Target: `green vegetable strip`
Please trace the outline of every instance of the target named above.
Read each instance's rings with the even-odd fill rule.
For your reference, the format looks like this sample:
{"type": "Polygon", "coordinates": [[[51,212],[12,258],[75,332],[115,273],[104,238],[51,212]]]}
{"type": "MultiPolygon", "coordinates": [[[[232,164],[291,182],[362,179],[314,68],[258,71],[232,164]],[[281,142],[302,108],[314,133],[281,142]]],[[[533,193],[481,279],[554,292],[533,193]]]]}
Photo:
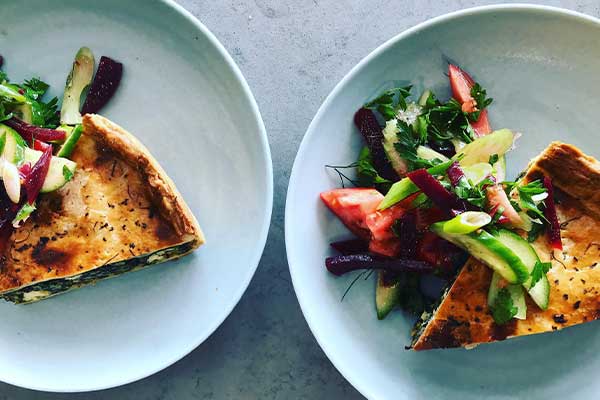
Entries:
{"type": "MultiPolygon", "coordinates": [[[[384,210],[396,204],[411,195],[419,191],[419,188],[408,178],[404,178],[394,184],[393,184],[387,194],[378,207],[379,210],[384,210]]],[[[426,170],[431,174],[436,175],[444,174],[447,169],[453,164],[454,160],[449,160],[449,161],[436,165],[426,170]]]]}
{"type": "Polygon", "coordinates": [[[2,84],[0,84],[0,97],[7,101],[10,101],[15,103],[20,104],[24,103],[26,100],[25,96],[24,96],[17,91],[10,87],[2,84]]]}

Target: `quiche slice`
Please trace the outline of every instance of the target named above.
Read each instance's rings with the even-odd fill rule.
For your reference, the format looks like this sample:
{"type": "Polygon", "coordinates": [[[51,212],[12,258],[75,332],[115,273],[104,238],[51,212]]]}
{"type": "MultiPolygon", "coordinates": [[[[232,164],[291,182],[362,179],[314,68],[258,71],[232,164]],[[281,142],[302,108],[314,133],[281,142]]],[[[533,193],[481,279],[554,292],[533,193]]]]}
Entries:
{"type": "Polygon", "coordinates": [[[132,135],[104,117],[88,114],[83,117],[83,132],[71,157],[78,165],[72,180],[59,190],[40,196],[36,211],[24,225],[13,232],[2,253],[0,261],[0,296],[6,300],[17,303],[27,303],[36,301],[107,278],[186,255],[204,242],[204,236],[194,216],[169,177],[145,147],[132,135]]]}
{"type": "Polygon", "coordinates": [[[584,154],[574,146],[558,142],[554,142],[529,164],[525,177],[526,182],[546,176],[551,178],[556,191],[557,211],[561,227],[563,251],[553,251],[549,245],[546,237],[542,235],[532,244],[542,261],[551,261],[552,265],[547,274],[550,284],[550,297],[548,309],[542,310],[527,296],[527,311],[526,320],[513,319],[505,325],[496,325],[486,302],[492,274],[491,269],[472,258],[467,261],[435,311],[422,317],[414,329],[412,349],[417,350],[460,347],[470,348],[482,343],[491,342],[513,337],[554,331],[600,318],[600,211],[600,162],[584,154]]]}

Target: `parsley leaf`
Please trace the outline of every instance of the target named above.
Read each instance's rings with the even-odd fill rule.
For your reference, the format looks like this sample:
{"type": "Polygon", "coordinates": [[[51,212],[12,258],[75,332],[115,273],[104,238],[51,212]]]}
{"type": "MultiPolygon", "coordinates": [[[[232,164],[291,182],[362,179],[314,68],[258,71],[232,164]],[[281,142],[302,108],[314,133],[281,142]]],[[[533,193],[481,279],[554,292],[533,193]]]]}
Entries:
{"type": "Polygon", "coordinates": [[[405,110],[407,106],[406,98],[410,96],[410,91],[413,86],[408,86],[404,87],[400,87],[387,90],[381,95],[373,100],[365,104],[364,108],[378,111],[383,116],[386,121],[395,118],[398,110],[405,110]]]}
{"type": "Polygon", "coordinates": [[[8,81],[7,76],[7,75],[4,71],[0,70],[0,83],[2,83],[6,81],[8,81]]]}
{"type": "Polygon", "coordinates": [[[372,156],[369,148],[365,146],[360,152],[358,161],[356,163],[359,186],[370,187],[375,186],[382,189],[382,191],[387,191],[392,182],[380,176],[374,166],[372,156]]]}
{"type": "Polygon", "coordinates": [[[10,119],[13,115],[11,111],[6,110],[4,103],[3,104],[1,100],[0,102],[0,122],[3,121],[10,119]]]}
{"type": "Polygon", "coordinates": [[[543,224],[533,223],[532,225],[532,229],[528,232],[528,236],[527,239],[530,243],[535,241],[544,230],[544,226],[543,224]]]}
{"type": "Polygon", "coordinates": [[[497,161],[498,163],[499,158],[498,154],[492,154],[489,158],[488,163],[492,165],[493,166],[497,161]]]}
{"type": "Polygon", "coordinates": [[[38,126],[50,128],[55,128],[60,124],[58,112],[58,99],[55,97],[47,102],[42,101],[42,98],[49,88],[49,85],[38,78],[33,78],[29,80],[25,80],[23,84],[19,86],[27,100],[28,105],[31,107],[31,121],[26,121],[38,126]]]}
{"type": "Polygon", "coordinates": [[[521,208],[529,212],[531,212],[541,219],[546,220],[546,219],[538,204],[534,200],[533,202],[532,196],[540,194],[547,192],[546,188],[545,188],[540,180],[537,180],[522,186],[517,186],[517,190],[519,194],[519,204],[521,208]]]}
{"type": "Polygon", "coordinates": [[[13,225],[20,225],[21,222],[23,222],[29,218],[29,217],[36,209],[35,202],[34,204],[30,204],[26,202],[19,210],[14,218],[12,222],[13,225]]]}
{"type": "Polygon", "coordinates": [[[34,124],[38,125],[42,127],[51,128],[56,128],[60,123],[60,118],[57,109],[58,99],[55,97],[46,103],[41,101],[37,101],[32,103],[32,109],[34,116],[34,124]]]}
{"type": "Polygon", "coordinates": [[[544,275],[548,272],[552,265],[550,262],[543,263],[539,261],[537,261],[531,273],[531,287],[535,286],[536,283],[541,280],[544,275]]]}
{"type": "Polygon", "coordinates": [[[413,128],[413,125],[408,125],[405,121],[398,120],[397,124],[399,131],[397,134],[397,140],[394,146],[400,157],[401,157],[409,163],[409,169],[412,170],[420,168],[428,168],[441,162],[441,160],[427,160],[418,156],[417,151],[418,147],[426,143],[427,139],[427,132],[418,127],[422,126],[419,117],[417,120],[417,127],[418,131],[413,128]]]}
{"type": "Polygon", "coordinates": [[[482,111],[492,103],[493,99],[485,97],[487,94],[485,89],[484,89],[476,82],[471,89],[471,95],[476,103],[477,111],[467,114],[469,120],[473,121],[477,121],[482,111]]]}
{"type": "Polygon", "coordinates": [[[466,201],[471,204],[479,208],[484,208],[486,201],[486,187],[495,183],[491,179],[487,178],[477,184],[473,184],[473,182],[465,179],[461,179],[456,187],[453,188],[454,193],[461,199],[466,201]]]}
{"type": "Polygon", "coordinates": [[[72,171],[65,165],[63,165],[62,173],[64,178],[67,182],[71,180],[72,179],[74,175],[72,171]]]}
{"type": "Polygon", "coordinates": [[[446,104],[442,103],[437,100],[429,101],[424,107],[426,117],[429,123],[428,132],[431,140],[440,141],[440,142],[447,141],[454,139],[458,139],[466,143],[471,143],[474,139],[474,133],[465,114],[462,110],[461,105],[454,99],[450,99],[446,104]]]}
{"type": "Polygon", "coordinates": [[[37,100],[43,96],[48,89],[49,85],[38,78],[33,78],[29,80],[25,80],[21,86],[24,90],[26,96],[34,100],[37,100]]]}
{"type": "Polygon", "coordinates": [[[510,293],[507,288],[502,288],[499,292],[493,305],[491,308],[493,318],[496,323],[500,325],[508,322],[517,314],[518,310],[514,305],[510,293]]]}

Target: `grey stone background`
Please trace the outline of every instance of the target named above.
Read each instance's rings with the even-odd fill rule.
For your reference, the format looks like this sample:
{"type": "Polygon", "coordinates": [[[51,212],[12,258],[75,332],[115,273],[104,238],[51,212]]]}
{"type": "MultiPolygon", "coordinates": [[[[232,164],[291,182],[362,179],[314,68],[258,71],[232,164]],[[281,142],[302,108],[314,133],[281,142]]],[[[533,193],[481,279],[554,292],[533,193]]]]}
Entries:
{"type": "MultiPolygon", "coordinates": [[[[219,329],[195,351],[169,368],[139,382],[106,391],[71,395],[35,392],[0,383],[0,399],[94,399],[98,400],[129,399],[151,400],[194,399],[358,399],[363,398],[335,369],[318,346],[307,326],[296,299],[289,275],[284,244],[284,206],[289,175],[298,146],[314,114],[334,85],[362,58],[381,43],[411,26],[438,15],[468,7],[494,3],[493,1],[417,0],[179,0],[182,5],[204,23],[224,45],[241,68],[259,105],[267,129],[274,163],[275,195],[272,223],[265,251],[256,275],[240,303],[219,329]]],[[[600,17],[600,0],[534,2],[568,8],[600,17]]]]}

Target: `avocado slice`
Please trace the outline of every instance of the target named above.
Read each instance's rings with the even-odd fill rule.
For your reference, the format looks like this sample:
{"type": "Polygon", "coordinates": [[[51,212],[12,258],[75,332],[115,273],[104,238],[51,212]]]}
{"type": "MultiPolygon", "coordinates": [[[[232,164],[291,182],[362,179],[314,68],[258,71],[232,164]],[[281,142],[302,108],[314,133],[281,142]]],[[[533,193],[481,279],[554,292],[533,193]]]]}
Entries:
{"type": "Polygon", "coordinates": [[[417,103],[419,106],[423,107],[427,104],[427,100],[428,100],[432,93],[429,89],[426,89],[421,95],[417,103]]]}
{"type": "Polygon", "coordinates": [[[431,225],[430,229],[443,239],[447,240],[468,252],[472,256],[485,264],[497,272],[511,284],[523,283],[529,278],[530,274],[529,270],[522,260],[515,252],[496,237],[484,230],[480,230],[467,234],[458,234],[450,233],[444,228],[447,221],[443,221],[431,225]]]}
{"type": "Polygon", "coordinates": [[[68,158],[72,153],[82,133],[82,125],[78,125],[68,133],[67,131],[67,137],[65,141],[61,146],[58,151],[56,155],[59,157],[63,157],[68,158]]]}
{"type": "Polygon", "coordinates": [[[534,248],[523,238],[514,232],[501,228],[495,236],[506,246],[519,256],[528,270],[529,274],[528,278],[523,282],[523,286],[528,292],[534,302],[543,310],[547,309],[549,301],[550,285],[547,276],[544,274],[538,282],[532,287],[532,282],[531,273],[540,260],[534,248]]]}
{"type": "Polygon", "coordinates": [[[419,147],[418,145],[416,152],[417,156],[423,159],[430,161],[437,159],[438,160],[444,162],[449,160],[447,157],[440,153],[428,147],[420,145],[419,147]]]}
{"type": "Polygon", "coordinates": [[[459,159],[460,166],[469,166],[477,163],[488,162],[491,156],[494,155],[502,156],[512,148],[515,137],[514,133],[507,129],[503,129],[492,132],[488,135],[479,138],[463,147],[453,158],[455,160],[459,159]],[[462,158],[458,158],[462,155],[462,158]]]}
{"type": "Polygon", "coordinates": [[[402,282],[398,279],[390,279],[387,272],[380,270],[378,272],[378,276],[376,290],[376,306],[377,316],[379,320],[383,320],[392,310],[397,305],[402,287],[402,282]]]}
{"type": "Polygon", "coordinates": [[[16,117],[25,122],[29,124],[40,126],[44,124],[43,110],[42,110],[39,102],[31,102],[30,100],[26,100],[26,102],[18,105],[14,107],[11,111],[16,117]]]}
{"type": "Polygon", "coordinates": [[[386,126],[383,130],[383,136],[382,145],[389,161],[396,172],[399,176],[404,176],[408,169],[408,166],[405,160],[400,156],[395,147],[395,145],[399,140],[397,135],[400,131],[397,125],[397,121],[395,118],[386,122],[386,126]]]}
{"type": "MultiPolygon", "coordinates": [[[[68,181],[72,179],[76,169],[76,163],[68,159],[60,157],[53,156],[51,160],[48,172],[40,192],[45,193],[53,191],[58,189],[65,185],[68,181]]],[[[28,148],[25,148],[24,155],[24,161],[29,162],[33,165],[36,163],[43,153],[39,151],[28,148]]]]}
{"type": "Polygon", "coordinates": [[[83,121],[80,111],[81,97],[86,88],[91,84],[95,68],[94,56],[91,50],[86,47],[82,47],[76,54],[72,69],[67,78],[61,110],[61,116],[60,120],[61,124],[72,125],[79,124],[83,121]]]}
{"type": "Polygon", "coordinates": [[[33,123],[33,112],[31,103],[27,102],[25,102],[25,103],[17,105],[12,111],[12,112],[16,117],[25,122],[31,124],[33,123]]]}
{"type": "Polygon", "coordinates": [[[2,156],[5,160],[14,164],[18,166],[23,162],[24,150],[27,146],[25,142],[21,136],[14,130],[6,125],[0,124],[0,135],[2,138],[3,143],[2,150],[2,156]]]}

